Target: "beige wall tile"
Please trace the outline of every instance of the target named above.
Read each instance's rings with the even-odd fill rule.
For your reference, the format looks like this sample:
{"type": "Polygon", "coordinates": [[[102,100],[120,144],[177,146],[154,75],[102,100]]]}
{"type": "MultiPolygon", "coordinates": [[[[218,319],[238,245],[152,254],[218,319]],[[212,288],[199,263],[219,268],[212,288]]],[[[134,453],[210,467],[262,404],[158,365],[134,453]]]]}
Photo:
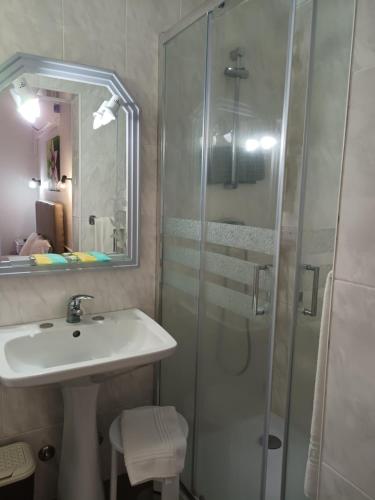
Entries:
{"type": "Polygon", "coordinates": [[[336,278],[375,286],[375,259],[373,258],[375,250],[375,232],[370,229],[373,225],[375,206],[374,188],[375,182],[375,163],[373,131],[373,126],[375,119],[375,99],[373,90],[375,85],[375,68],[354,74],[352,82],[346,152],[343,174],[343,184],[341,196],[341,207],[338,238],[336,278]]]}
{"type": "Polygon", "coordinates": [[[199,7],[205,3],[205,0],[180,0],[181,4],[180,11],[180,16],[183,17],[189,14],[199,7]]]}
{"type": "Polygon", "coordinates": [[[35,430],[62,423],[63,417],[63,408],[61,392],[59,388],[55,386],[38,387],[33,389],[23,388],[7,388],[0,385],[0,390],[2,394],[3,410],[1,418],[2,422],[2,434],[0,438],[5,438],[18,435],[27,432],[31,430],[35,430]]]}
{"type": "Polygon", "coordinates": [[[352,484],[348,482],[327,465],[323,464],[321,474],[321,480],[319,500],[371,500],[371,498],[357,488],[352,484]]]}
{"type": "Polygon", "coordinates": [[[44,276],[11,277],[1,278],[0,289],[0,316],[2,325],[32,322],[59,317],[63,317],[66,313],[66,305],[69,297],[75,293],[88,293],[93,295],[95,299],[82,305],[86,313],[110,311],[133,307],[138,307],[152,314],[153,310],[154,292],[151,271],[147,266],[147,262],[143,261],[140,269],[126,270],[119,270],[55,274],[44,276]]]}
{"type": "Polygon", "coordinates": [[[375,289],[342,282],[336,280],[334,289],[328,375],[323,456],[323,460],[349,480],[358,485],[370,496],[375,497],[375,463],[374,459],[375,435],[374,361],[375,343],[374,327],[375,319],[375,289]]]}
{"type": "Polygon", "coordinates": [[[374,29],[375,9],[375,4],[373,0],[357,0],[357,13],[355,37],[353,65],[354,72],[366,68],[373,68],[375,65],[375,33],[374,29]]]}
{"type": "Polygon", "coordinates": [[[336,278],[334,292],[326,401],[326,408],[320,495],[319,500],[361,500],[375,498],[374,463],[375,427],[374,423],[375,405],[373,395],[375,337],[373,333],[375,297],[375,264],[375,237],[372,230],[375,207],[374,195],[375,167],[373,140],[373,125],[375,118],[375,101],[373,94],[375,79],[375,37],[374,33],[375,5],[371,0],[358,0],[354,47],[353,68],[341,197],[340,217],[336,255],[336,278]]]}
{"type": "Polygon", "coordinates": [[[126,25],[127,35],[126,63],[127,73],[125,82],[141,108],[143,144],[156,144],[157,138],[157,114],[158,92],[158,50],[159,34],[166,30],[179,20],[179,0],[160,0],[156,2],[152,0],[128,0],[127,5],[126,25]]]}
{"type": "Polygon", "coordinates": [[[123,78],[125,74],[125,56],[126,34],[125,12],[126,0],[89,0],[63,0],[64,50],[64,58],[68,60],[115,70],[123,78]]]}
{"type": "Polygon", "coordinates": [[[153,370],[153,366],[147,366],[132,371],[126,374],[118,376],[112,379],[109,379],[101,385],[98,398],[98,412],[104,414],[110,412],[115,412],[119,413],[124,409],[139,406],[144,406],[152,404],[153,394],[152,382],[153,370]]]}
{"type": "Polygon", "coordinates": [[[2,62],[17,52],[24,52],[56,58],[62,58],[63,54],[62,19],[61,0],[14,0],[0,2],[0,62],[2,62]]]}

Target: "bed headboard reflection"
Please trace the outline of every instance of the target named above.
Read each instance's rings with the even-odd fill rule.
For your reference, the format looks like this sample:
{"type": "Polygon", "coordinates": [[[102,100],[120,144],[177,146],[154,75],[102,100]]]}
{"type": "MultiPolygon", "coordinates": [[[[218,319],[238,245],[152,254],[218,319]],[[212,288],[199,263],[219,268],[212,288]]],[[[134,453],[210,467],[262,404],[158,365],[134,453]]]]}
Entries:
{"type": "Polygon", "coordinates": [[[36,201],[36,232],[41,235],[51,243],[53,253],[62,253],[65,251],[64,244],[65,240],[64,231],[64,225],[63,204],[47,201],[36,201]]]}

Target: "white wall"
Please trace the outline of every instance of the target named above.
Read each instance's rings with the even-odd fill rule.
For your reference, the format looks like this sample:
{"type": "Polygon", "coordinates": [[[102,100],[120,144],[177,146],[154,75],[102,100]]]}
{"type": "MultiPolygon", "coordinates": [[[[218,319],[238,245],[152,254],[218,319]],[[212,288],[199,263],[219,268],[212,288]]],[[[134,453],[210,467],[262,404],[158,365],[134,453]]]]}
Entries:
{"type": "Polygon", "coordinates": [[[27,182],[33,177],[38,177],[38,173],[33,128],[18,114],[13,98],[7,89],[0,96],[0,193],[0,254],[5,255],[15,253],[14,240],[19,237],[27,238],[31,232],[35,231],[35,203],[38,193],[38,189],[30,189],[27,182]]]}

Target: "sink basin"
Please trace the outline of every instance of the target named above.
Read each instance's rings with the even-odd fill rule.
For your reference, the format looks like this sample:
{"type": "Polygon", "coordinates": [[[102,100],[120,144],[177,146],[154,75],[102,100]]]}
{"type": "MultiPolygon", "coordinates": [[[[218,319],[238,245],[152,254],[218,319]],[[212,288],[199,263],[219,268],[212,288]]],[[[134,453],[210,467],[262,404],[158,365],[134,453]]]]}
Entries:
{"type": "Polygon", "coordinates": [[[137,367],[158,361],[173,353],[177,345],[173,338],[158,324],[138,309],[129,309],[92,317],[84,315],[80,323],[70,324],[63,319],[52,320],[47,323],[19,325],[0,328],[0,382],[10,387],[27,387],[55,383],[61,383],[64,402],[64,425],[58,484],[58,500],[104,500],[103,484],[101,479],[96,420],[97,397],[101,380],[115,373],[127,371],[137,367]]]}
{"type": "Polygon", "coordinates": [[[69,324],[63,319],[51,320],[52,327],[43,329],[39,324],[31,324],[0,328],[0,380],[4,385],[25,387],[59,382],[121,370],[125,370],[157,361],[171,354],[176,347],[176,342],[164,329],[140,310],[128,310],[102,314],[103,320],[95,320],[88,316],[83,318],[79,324],[69,324]]]}

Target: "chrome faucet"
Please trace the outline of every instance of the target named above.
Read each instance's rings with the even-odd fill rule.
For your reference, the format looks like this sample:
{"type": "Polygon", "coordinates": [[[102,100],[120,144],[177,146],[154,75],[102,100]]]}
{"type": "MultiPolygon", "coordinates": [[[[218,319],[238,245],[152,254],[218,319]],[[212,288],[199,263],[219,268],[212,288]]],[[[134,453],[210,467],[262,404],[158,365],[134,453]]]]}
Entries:
{"type": "Polygon", "coordinates": [[[67,311],[67,316],[66,321],[69,323],[80,323],[80,317],[82,314],[81,305],[81,301],[84,300],[94,299],[94,297],[90,295],[86,294],[80,294],[70,297],[68,302],[67,311]]]}

